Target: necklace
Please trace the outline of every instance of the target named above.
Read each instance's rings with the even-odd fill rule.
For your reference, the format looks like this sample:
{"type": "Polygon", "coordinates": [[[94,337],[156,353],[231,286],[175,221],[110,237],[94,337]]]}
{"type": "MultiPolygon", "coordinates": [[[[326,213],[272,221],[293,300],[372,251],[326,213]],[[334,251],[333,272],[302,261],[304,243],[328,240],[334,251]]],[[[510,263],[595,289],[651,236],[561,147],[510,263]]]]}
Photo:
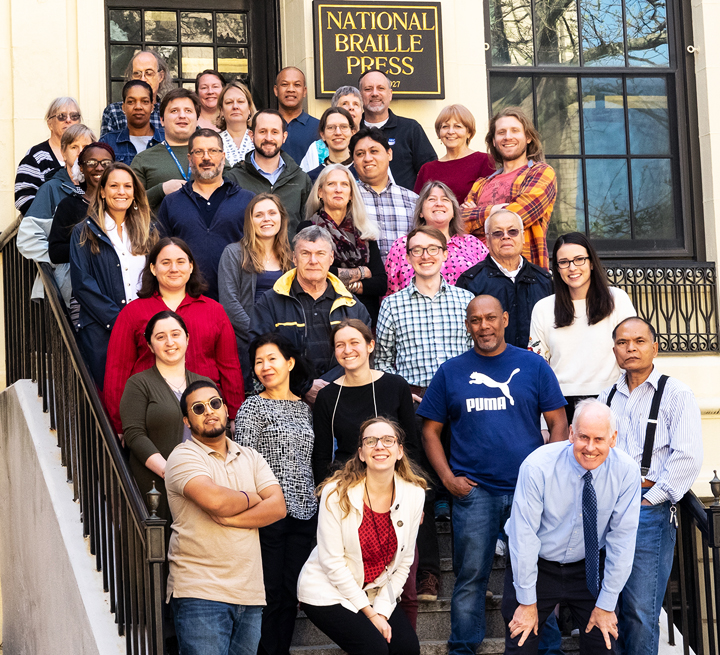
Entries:
{"type": "MultiPolygon", "coordinates": [[[[333,411],[331,422],[331,432],[333,439],[333,449],[332,458],[334,462],[334,450],[336,442],[335,438],[334,429],[334,424],[336,411],[338,406],[340,397],[344,384],[344,375],[343,380],[340,384],[340,388],[333,411]]],[[[375,418],[379,417],[378,416],[373,373],[371,368],[370,372],[373,400],[375,418]]]]}
{"type": "Polygon", "coordinates": [[[166,382],[174,391],[178,393],[182,393],[185,389],[187,384],[185,380],[181,385],[174,385],[169,379],[164,376],[163,377],[163,378],[166,382]]]}

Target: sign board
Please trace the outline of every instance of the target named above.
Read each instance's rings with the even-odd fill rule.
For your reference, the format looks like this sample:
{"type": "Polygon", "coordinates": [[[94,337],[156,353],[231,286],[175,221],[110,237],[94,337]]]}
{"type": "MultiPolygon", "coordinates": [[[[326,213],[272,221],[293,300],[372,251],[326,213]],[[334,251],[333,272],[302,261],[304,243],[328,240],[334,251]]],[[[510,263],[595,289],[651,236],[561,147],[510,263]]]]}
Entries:
{"type": "Polygon", "coordinates": [[[440,2],[354,2],[350,0],[313,0],[316,98],[329,98],[341,85],[357,86],[360,75],[366,70],[377,69],[384,71],[390,79],[394,97],[444,99],[444,87],[441,16],[440,2]]]}

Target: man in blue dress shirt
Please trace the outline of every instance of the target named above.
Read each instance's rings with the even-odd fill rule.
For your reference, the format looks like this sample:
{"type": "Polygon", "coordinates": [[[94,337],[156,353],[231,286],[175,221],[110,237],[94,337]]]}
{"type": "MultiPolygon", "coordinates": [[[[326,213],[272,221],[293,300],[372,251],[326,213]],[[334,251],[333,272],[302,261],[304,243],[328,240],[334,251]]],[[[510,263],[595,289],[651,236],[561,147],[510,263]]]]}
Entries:
{"type": "Polygon", "coordinates": [[[615,652],[615,641],[618,637],[616,609],[619,595],[629,577],[633,561],[640,509],[641,491],[638,465],[632,458],[615,447],[617,435],[614,417],[607,406],[595,399],[588,399],[578,404],[570,431],[569,443],[553,443],[534,451],[521,465],[510,518],[505,528],[508,535],[511,566],[506,572],[502,611],[506,624],[506,654],[536,654],[538,646],[538,633],[558,602],[566,602],[580,628],[580,652],[584,655],[615,652]]]}
{"type": "Polygon", "coordinates": [[[278,110],[287,124],[287,137],[282,149],[298,164],[302,161],[310,145],[319,138],[319,120],[303,110],[303,102],[307,95],[307,90],[305,76],[301,70],[293,66],[288,66],[278,73],[274,87],[274,92],[278,100],[278,110]]]}

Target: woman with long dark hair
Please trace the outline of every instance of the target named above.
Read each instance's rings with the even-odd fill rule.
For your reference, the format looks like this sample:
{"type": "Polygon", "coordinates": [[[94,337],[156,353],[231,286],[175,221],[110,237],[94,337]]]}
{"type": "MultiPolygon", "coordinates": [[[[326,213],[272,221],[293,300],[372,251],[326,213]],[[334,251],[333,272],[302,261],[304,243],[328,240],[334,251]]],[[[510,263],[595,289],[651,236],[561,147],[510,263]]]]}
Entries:
{"type": "Polygon", "coordinates": [[[311,462],[314,440],[311,409],[301,398],[301,391],[313,377],[310,366],[287,338],[277,333],[268,333],[258,337],[251,343],[249,351],[255,375],[265,389],[257,395],[248,397],[238,412],[235,423],[235,441],[262,454],[281,485],[287,509],[286,517],[259,530],[267,606],[263,610],[260,644],[258,652],[264,655],[285,655],[289,652],[297,611],[297,578],[313,547],[317,525],[317,504],[311,462]]]}
{"type": "Polygon", "coordinates": [[[404,435],[402,429],[390,419],[379,417],[367,421],[361,426],[356,453],[348,462],[319,488],[320,500],[316,546],[302,570],[298,583],[298,596],[307,617],[349,655],[418,655],[420,651],[418,638],[402,608],[397,603],[397,597],[404,586],[414,558],[416,538],[422,515],[426,484],[404,452],[404,435]]]}
{"type": "Polygon", "coordinates": [[[570,423],[577,402],[585,398],[598,396],[601,391],[614,383],[620,373],[613,352],[612,332],[616,325],[626,318],[637,315],[635,309],[626,292],[618,288],[610,287],[605,271],[596,252],[587,236],[577,231],[559,236],[554,247],[552,261],[553,279],[555,294],[540,300],[534,307],[531,320],[529,347],[546,359],[555,373],[568,404],[566,410],[570,423]]]}

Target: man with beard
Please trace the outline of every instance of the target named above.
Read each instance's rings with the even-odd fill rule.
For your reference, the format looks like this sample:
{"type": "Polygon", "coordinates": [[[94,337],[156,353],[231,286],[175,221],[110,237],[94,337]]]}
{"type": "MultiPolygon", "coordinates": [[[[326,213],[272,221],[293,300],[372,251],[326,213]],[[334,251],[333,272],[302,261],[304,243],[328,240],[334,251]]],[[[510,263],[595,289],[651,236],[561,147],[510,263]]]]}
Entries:
{"type": "Polygon", "coordinates": [[[172,193],[163,200],[157,215],[159,229],[164,236],[178,237],[189,245],[208,285],[206,295],[218,301],[217,275],[220,258],[226,246],[241,239],[244,232],[245,209],[254,195],[231,181],[222,179],[225,159],[222,140],[216,131],[205,128],[195,131],[188,143],[188,158],[192,179],[182,186],[178,193],[172,193]]]}
{"type": "Polygon", "coordinates": [[[485,241],[484,223],[493,212],[504,207],[522,217],[524,229],[524,244],[522,255],[532,263],[545,269],[549,269],[549,257],[546,240],[546,235],[557,193],[556,175],[552,167],[545,163],[543,150],[539,134],[522,110],[517,107],[509,107],[497,114],[490,120],[488,132],[485,139],[489,153],[502,168],[487,178],[481,178],[476,181],[461,208],[468,232],[485,241]]]}
{"type": "Polygon", "coordinates": [[[239,162],[226,173],[225,177],[235,182],[241,187],[249,190],[256,194],[263,192],[276,194],[281,200],[289,215],[288,234],[291,239],[295,235],[299,222],[304,219],[305,204],[312,188],[312,182],[308,176],[282,148],[287,138],[287,122],[277,110],[265,109],[255,113],[250,131],[255,149],[247,153],[245,159],[239,162]]]}
{"type": "Polygon", "coordinates": [[[269,525],[285,517],[286,508],[281,487],[263,457],[253,449],[242,447],[227,437],[227,409],[216,386],[209,380],[199,380],[187,386],[180,400],[184,423],[191,430],[191,438],[176,447],[167,459],[165,478],[168,500],[173,519],[168,558],[167,602],[171,603],[181,653],[256,653],[260,636],[262,607],[265,599],[258,528],[269,525]]]}

